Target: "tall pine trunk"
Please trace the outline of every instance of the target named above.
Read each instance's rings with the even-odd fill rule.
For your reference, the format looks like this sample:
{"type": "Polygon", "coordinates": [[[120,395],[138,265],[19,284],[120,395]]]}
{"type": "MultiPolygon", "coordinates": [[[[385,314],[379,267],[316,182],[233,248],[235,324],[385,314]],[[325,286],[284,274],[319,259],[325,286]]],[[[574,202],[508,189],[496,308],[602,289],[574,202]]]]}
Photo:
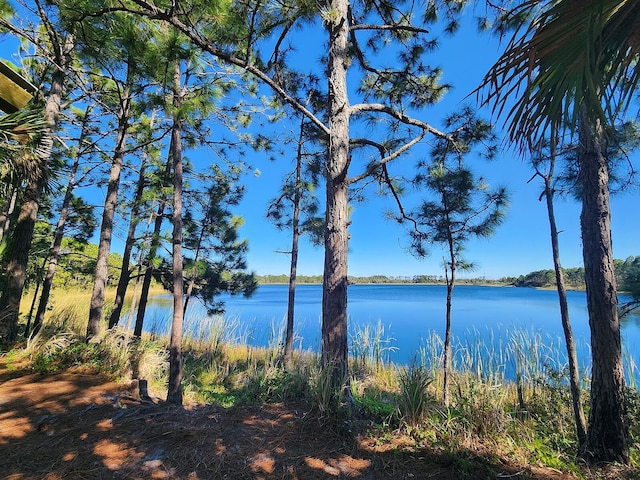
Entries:
{"type": "Polygon", "coordinates": [[[326,170],[326,218],[322,313],[322,365],[331,380],[331,385],[336,393],[345,386],[348,381],[347,306],[347,266],[348,244],[348,202],[349,184],[348,175],[349,153],[349,108],[346,79],[348,59],[348,0],[335,0],[330,3],[330,10],[334,13],[327,25],[329,32],[329,56],[327,68],[329,75],[329,124],[330,134],[328,156],[326,170]]]}
{"type": "MultiPolygon", "coordinates": [[[[151,240],[145,263],[146,269],[143,278],[139,303],[136,315],[136,319],[134,329],[134,336],[138,338],[141,337],[144,323],[144,319],[146,312],[146,308],[154,270],[154,259],[160,244],[160,235],[164,218],[164,213],[166,201],[162,192],[161,196],[155,216],[154,227],[151,237],[151,240]]],[[[170,170],[169,163],[166,171],[170,170]]]]}
{"type": "Polygon", "coordinates": [[[143,157],[140,167],[140,171],[135,193],[133,197],[128,230],[122,257],[122,261],[120,271],[120,276],[116,290],[116,295],[113,308],[108,324],[108,328],[113,328],[118,324],[124,304],[124,301],[131,276],[130,267],[132,250],[136,241],[135,235],[137,227],[140,221],[140,208],[146,182],[145,173],[145,160],[143,157]]]}
{"type": "Polygon", "coordinates": [[[624,377],[622,365],[620,328],[617,305],[617,297],[610,228],[609,179],[607,159],[604,154],[603,135],[601,125],[588,125],[583,114],[579,127],[579,158],[582,199],[581,227],[589,324],[591,333],[592,371],[590,409],[586,440],[581,452],[582,457],[592,462],[629,461],[629,451],[625,421],[624,392],[624,377]]]}
{"type": "Polygon", "coordinates": [[[108,265],[119,186],[125,151],[127,134],[131,109],[131,84],[133,80],[133,59],[129,59],[127,67],[127,76],[121,97],[122,101],[118,115],[118,124],[116,142],[111,166],[100,231],[93,289],[90,304],[90,310],[86,334],[87,340],[97,336],[100,330],[100,325],[103,315],[105,300],[105,291],[108,279],[108,265]]]}
{"type": "Polygon", "coordinates": [[[293,356],[293,338],[295,315],[295,301],[298,257],[299,253],[299,239],[300,235],[299,231],[301,195],[302,157],[302,153],[304,129],[304,116],[301,120],[297,151],[295,181],[292,222],[292,243],[288,295],[287,322],[286,327],[283,357],[285,368],[289,368],[291,364],[293,356]]]}
{"type": "MultiPolygon", "coordinates": [[[[87,135],[87,126],[90,107],[87,107],[84,114],[82,126],[78,143],[78,151],[75,156],[72,164],[66,189],[59,217],[51,244],[47,269],[42,285],[42,292],[40,296],[33,326],[33,335],[37,334],[44,322],[44,318],[50,295],[61,251],[62,241],[63,241],[66,222],[69,214],[70,205],[73,198],[73,193],[76,187],[76,176],[79,166],[80,154],[79,152],[87,135]]],[[[30,333],[25,330],[25,337],[30,333]]]]}
{"type": "Polygon", "coordinates": [[[170,360],[167,402],[182,405],[182,388],[181,384],[182,372],[182,353],[181,349],[183,321],[183,289],[182,226],[182,194],[183,172],[181,135],[182,135],[182,123],[180,110],[182,106],[180,62],[176,61],[174,69],[174,84],[173,101],[174,113],[171,142],[171,154],[173,162],[174,183],[173,202],[173,212],[172,216],[173,226],[172,256],[173,270],[173,316],[171,329],[169,361],[170,360]]]}
{"type": "Polygon", "coordinates": [[[197,243],[195,247],[193,262],[193,266],[189,275],[189,280],[183,304],[183,316],[186,316],[186,312],[195,287],[196,280],[197,276],[197,263],[199,259],[203,240],[206,229],[207,229],[209,220],[204,217],[197,243]]]}
{"type": "Polygon", "coordinates": [[[559,239],[555,217],[553,197],[554,193],[552,182],[554,172],[556,153],[556,140],[552,139],[549,171],[544,177],[544,194],[546,202],[549,224],[555,275],[561,315],[561,319],[567,352],[569,371],[570,386],[576,431],[578,442],[579,450],[584,446],[586,439],[586,424],[581,397],[580,378],[576,347],[570,320],[564,276],[560,260],[559,239]]]}
{"type": "Polygon", "coordinates": [[[0,300],[0,321],[5,327],[6,338],[10,342],[17,341],[19,309],[26,277],[26,271],[35,224],[37,216],[40,191],[43,187],[39,181],[32,181],[27,186],[24,192],[22,205],[11,240],[9,260],[6,273],[7,277],[6,284],[0,300]]]}
{"type": "MultiPolygon", "coordinates": [[[[443,365],[443,401],[445,406],[449,405],[450,399],[449,391],[452,366],[451,337],[451,324],[452,302],[452,297],[456,279],[456,262],[453,241],[449,235],[450,275],[446,275],[447,292],[446,301],[446,317],[443,365]]],[[[447,269],[445,262],[445,274],[447,269]]]]}

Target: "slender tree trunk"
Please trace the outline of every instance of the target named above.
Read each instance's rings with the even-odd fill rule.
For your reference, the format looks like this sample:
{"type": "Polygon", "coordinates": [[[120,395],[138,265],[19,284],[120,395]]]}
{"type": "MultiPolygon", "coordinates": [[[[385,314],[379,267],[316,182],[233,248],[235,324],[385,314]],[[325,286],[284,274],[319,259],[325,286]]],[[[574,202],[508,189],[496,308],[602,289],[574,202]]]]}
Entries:
{"type": "Polygon", "coordinates": [[[299,226],[300,218],[301,186],[302,154],[304,127],[304,117],[300,125],[300,132],[298,141],[296,165],[295,182],[292,222],[292,239],[291,258],[289,282],[288,297],[287,319],[283,357],[285,368],[289,368],[291,366],[293,354],[293,338],[295,315],[295,302],[297,271],[297,267],[299,250],[299,226]]]}
{"type": "Polygon", "coordinates": [[[180,62],[176,61],[174,72],[174,82],[173,105],[175,109],[172,132],[171,145],[171,152],[173,163],[174,181],[173,204],[173,238],[172,247],[173,269],[173,316],[170,343],[170,363],[167,402],[182,405],[182,389],[181,385],[182,369],[182,353],[181,349],[183,321],[183,289],[182,226],[182,185],[183,179],[182,146],[181,141],[182,127],[181,112],[179,111],[182,106],[180,62]]]}
{"type": "Polygon", "coordinates": [[[116,295],[112,312],[108,324],[108,328],[113,328],[118,324],[123,307],[125,298],[131,275],[130,273],[131,254],[136,240],[135,235],[137,227],[140,221],[140,208],[146,182],[145,171],[145,161],[143,157],[140,167],[140,171],[135,193],[133,198],[128,231],[122,256],[122,261],[119,281],[116,290],[116,295]]]}
{"type": "Polygon", "coordinates": [[[90,310],[86,334],[87,340],[97,336],[100,330],[100,324],[103,314],[105,299],[105,291],[108,278],[108,263],[113,230],[113,226],[117,202],[120,179],[125,154],[127,131],[129,127],[129,119],[131,107],[131,94],[130,90],[133,74],[133,60],[129,58],[126,83],[122,93],[122,102],[118,116],[118,126],[115,149],[111,167],[104,207],[98,246],[98,253],[94,278],[94,284],[90,304],[90,310]]]}
{"type": "MultiPolygon", "coordinates": [[[[73,193],[76,187],[76,176],[79,165],[80,154],[76,153],[71,168],[63,202],[51,245],[47,270],[42,285],[42,293],[40,297],[33,327],[33,335],[37,334],[43,324],[46,310],[61,251],[61,247],[64,236],[65,225],[68,218],[70,205],[73,198],[73,193]]],[[[79,150],[80,149],[87,135],[87,120],[91,107],[87,107],[83,118],[83,122],[78,143],[79,150]]],[[[28,331],[24,333],[28,336],[28,331]]]]}
{"type": "Polygon", "coordinates": [[[197,243],[194,256],[193,263],[194,263],[189,280],[184,300],[183,311],[183,316],[186,316],[186,312],[195,287],[196,271],[196,262],[198,261],[204,235],[205,232],[208,227],[208,220],[206,217],[203,221],[197,243]]]}
{"type": "MultiPolygon", "coordinates": [[[[452,364],[451,343],[451,322],[452,298],[455,282],[456,273],[455,260],[455,255],[453,251],[453,244],[450,244],[450,269],[451,277],[446,279],[447,287],[446,312],[446,321],[445,332],[443,370],[444,371],[443,388],[443,397],[444,405],[448,406],[450,401],[449,394],[449,387],[452,364]]],[[[447,269],[445,262],[445,274],[447,269]]]]}
{"type": "Polygon", "coordinates": [[[561,315],[561,319],[567,352],[569,369],[570,386],[579,451],[584,446],[586,438],[586,424],[581,397],[580,376],[575,343],[570,320],[564,277],[560,259],[558,231],[555,219],[552,182],[555,163],[555,140],[552,139],[549,172],[544,177],[544,191],[550,228],[550,232],[555,275],[561,315]]]}
{"type": "MultiPolygon", "coordinates": [[[[141,338],[148,299],[154,269],[154,259],[160,244],[160,236],[162,225],[164,218],[164,212],[166,204],[166,200],[163,196],[159,201],[158,208],[155,216],[154,229],[151,237],[151,241],[147,258],[145,262],[146,268],[142,284],[141,292],[134,330],[134,337],[141,338]]],[[[170,164],[167,164],[167,171],[170,171],[170,164]]]]}
{"type": "Polygon", "coordinates": [[[588,311],[591,334],[592,360],[591,404],[586,440],[580,455],[591,462],[629,461],[629,451],[625,421],[624,390],[624,377],[622,365],[620,327],[617,308],[617,297],[610,229],[609,181],[607,160],[604,154],[602,130],[598,124],[594,127],[586,123],[583,114],[579,127],[580,148],[578,153],[579,157],[582,200],[581,227],[588,311]]]}
{"type": "Polygon", "coordinates": [[[348,0],[335,0],[330,3],[330,10],[334,14],[328,23],[329,35],[329,56],[327,68],[329,75],[329,127],[331,132],[326,170],[326,216],[325,249],[322,308],[322,367],[329,372],[334,391],[338,392],[348,381],[347,306],[347,288],[348,224],[348,201],[349,183],[348,176],[349,154],[349,108],[346,84],[348,57],[347,45],[348,31],[348,0]]]}
{"type": "MultiPolygon", "coordinates": [[[[27,322],[24,331],[24,337],[29,339],[29,334],[31,330],[31,324],[32,322],[37,299],[43,282],[38,279],[35,289],[27,318],[27,322]]],[[[44,272],[45,268],[47,265],[47,259],[45,259],[41,267],[37,276],[40,277],[40,272],[44,272]]]]}

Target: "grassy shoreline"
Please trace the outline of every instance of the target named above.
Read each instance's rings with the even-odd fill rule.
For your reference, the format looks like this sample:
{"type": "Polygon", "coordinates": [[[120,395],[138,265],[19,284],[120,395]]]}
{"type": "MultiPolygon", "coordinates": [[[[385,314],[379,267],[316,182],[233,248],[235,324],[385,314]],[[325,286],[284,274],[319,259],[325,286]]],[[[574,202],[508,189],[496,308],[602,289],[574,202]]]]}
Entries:
{"type": "MultiPolygon", "coordinates": [[[[253,347],[243,342],[231,320],[222,319],[185,333],[183,387],[186,401],[196,404],[213,404],[228,408],[246,405],[305,403],[329,428],[344,429],[356,418],[367,419],[371,434],[383,438],[407,435],[416,445],[427,444],[433,448],[464,452],[484,449],[490,444],[494,455],[533,465],[541,465],[586,478],[607,478],[588,475],[575,458],[576,445],[570,396],[561,361],[553,368],[538,361],[547,354],[535,340],[522,337],[512,342],[520,347],[510,353],[518,371],[517,381],[506,380],[504,368],[498,361],[480,364],[477,355],[486,345],[470,344],[461,348],[467,359],[456,365],[450,405],[442,404],[442,374],[440,366],[440,339],[434,337],[413,365],[403,366],[390,363],[384,353],[384,332],[372,330],[356,332],[351,344],[349,389],[355,409],[350,416],[344,399],[334,397],[327,391],[317,353],[296,350],[292,367],[286,370],[280,365],[277,338],[269,348],[253,347]]],[[[53,307],[40,336],[3,354],[9,363],[26,362],[33,371],[51,373],[70,368],[101,372],[117,379],[145,378],[153,395],[163,398],[167,381],[167,337],[145,333],[141,341],[135,341],[122,329],[104,333],[99,343],[85,344],[84,335],[91,291],[76,290],[72,292],[55,292],[53,307]]],[[[635,387],[627,389],[633,463],[628,469],[633,475],[619,478],[639,478],[637,442],[640,438],[640,395],[635,387]]],[[[583,383],[585,408],[588,408],[588,377],[583,383]]]]}

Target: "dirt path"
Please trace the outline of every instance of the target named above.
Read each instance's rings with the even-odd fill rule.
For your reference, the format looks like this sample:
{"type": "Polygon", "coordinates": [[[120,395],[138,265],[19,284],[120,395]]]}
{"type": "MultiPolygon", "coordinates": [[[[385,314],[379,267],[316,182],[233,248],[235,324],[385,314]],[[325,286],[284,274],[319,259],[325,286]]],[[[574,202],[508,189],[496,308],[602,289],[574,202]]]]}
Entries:
{"type": "Polygon", "coordinates": [[[575,478],[548,470],[533,470],[504,464],[494,458],[473,456],[473,467],[466,467],[446,456],[414,447],[408,439],[386,443],[374,438],[335,434],[302,408],[278,405],[261,408],[245,408],[230,410],[209,406],[191,406],[183,409],[137,400],[126,388],[96,375],[65,373],[48,376],[3,371],[0,365],[0,478],[14,480],[41,479],[159,479],[300,480],[357,478],[363,480],[392,479],[483,479],[496,478],[550,480],[567,480],[575,478]]]}

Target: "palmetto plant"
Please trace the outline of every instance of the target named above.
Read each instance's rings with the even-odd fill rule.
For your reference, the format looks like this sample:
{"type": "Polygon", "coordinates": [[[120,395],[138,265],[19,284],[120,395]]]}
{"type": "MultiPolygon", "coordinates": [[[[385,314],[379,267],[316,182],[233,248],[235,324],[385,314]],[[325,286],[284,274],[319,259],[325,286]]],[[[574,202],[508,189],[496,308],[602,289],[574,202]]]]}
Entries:
{"type": "Polygon", "coordinates": [[[582,106],[589,117],[607,125],[629,106],[640,79],[640,71],[636,61],[640,51],[640,0],[542,1],[526,0],[511,12],[511,18],[533,17],[533,21],[520,24],[502,56],[485,77],[482,88],[487,92],[486,101],[492,103],[495,112],[502,113],[507,107],[508,131],[511,139],[521,144],[527,140],[539,141],[554,119],[562,118],[566,128],[574,129],[582,106]]]}
{"type": "Polygon", "coordinates": [[[36,105],[32,105],[24,109],[13,113],[0,116],[0,178],[3,184],[13,184],[18,181],[40,178],[43,172],[43,153],[37,141],[46,130],[47,126],[42,109],[36,105]]]}

